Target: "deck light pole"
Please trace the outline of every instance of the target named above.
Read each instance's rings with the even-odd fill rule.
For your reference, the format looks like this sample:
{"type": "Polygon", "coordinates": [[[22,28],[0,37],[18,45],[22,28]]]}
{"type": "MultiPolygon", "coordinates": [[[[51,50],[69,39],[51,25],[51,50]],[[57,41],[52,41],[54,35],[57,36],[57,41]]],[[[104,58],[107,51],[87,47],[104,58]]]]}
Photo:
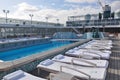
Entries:
{"type": "Polygon", "coordinates": [[[7,14],[11,11],[7,10],[3,10],[4,14],[5,12],[6,18],[6,25],[7,23],[7,14]]]}
{"type": "Polygon", "coordinates": [[[46,28],[48,25],[47,26],[48,23],[48,17],[45,17],[46,21],[46,28]]]}
{"type": "Polygon", "coordinates": [[[31,25],[32,23],[32,19],[34,15],[33,14],[29,14],[29,15],[31,19],[31,25]]]}
{"type": "Polygon", "coordinates": [[[59,24],[59,19],[57,17],[56,22],[57,20],[57,24],[59,24]]]}
{"type": "Polygon", "coordinates": [[[59,26],[59,19],[58,18],[56,19],[57,23],[56,25],[59,26]]]}
{"type": "Polygon", "coordinates": [[[46,18],[46,24],[48,21],[48,17],[44,17],[46,18]]]}

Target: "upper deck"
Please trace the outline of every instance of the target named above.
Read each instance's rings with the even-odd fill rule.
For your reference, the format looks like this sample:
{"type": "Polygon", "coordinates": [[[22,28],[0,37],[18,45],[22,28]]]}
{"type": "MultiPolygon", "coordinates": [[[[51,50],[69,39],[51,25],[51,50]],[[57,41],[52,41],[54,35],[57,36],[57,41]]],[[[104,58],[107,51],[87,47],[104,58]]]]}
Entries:
{"type": "MultiPolygon", "coordinates": [[[[116,13],[114,17],[111,16],[110,18],[100,18],[100,15],[96,14],[88,14],[86,15],[74,16],[70,16],[68,17],[68,21],[66,21],[67,28],[68,27],[76,27],[83,28],[83,26],[85,26],[89,28],[92,27],[98,26],[99,27],[104,27],[102,26],[109,27],[120,27],[120,18],[116,13]]],[[[102,13],[101,15],[103,15],[102,13]]]]}

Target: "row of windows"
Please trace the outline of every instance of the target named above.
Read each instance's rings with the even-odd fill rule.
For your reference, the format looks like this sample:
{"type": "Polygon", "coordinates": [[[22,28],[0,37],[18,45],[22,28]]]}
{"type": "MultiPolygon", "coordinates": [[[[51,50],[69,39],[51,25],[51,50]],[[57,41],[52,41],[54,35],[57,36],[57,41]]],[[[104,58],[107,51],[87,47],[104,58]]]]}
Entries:
{"type": "Polygon", "coordinates": [[[66,22],[67,26],[89,26],[102,25],[120,25],[120,19],[116,19],[114,20],[103,20],[99,21],[101,20],[97,20],[83,21],[67,21],[67,24],[66,22]]]}
{"type": "MultiPolygon", "coordinates": [[[[7,20],[7,24],[14,24],[27,25],[31,24],[31,21],[27,20],[23,20],[15,19],[8,18],[7,20]]],[[[59,24],[55,23],[49,23],[37,21],[32,21],[32,24],[37,25],[44,25],[55,26],[59,24]]],[[[0,18],[0,24],[5,24],[6,23],[6,19],[4,18],[0,18]]],[[[58,25],[62,25],[64,24],[60,24],[58,25]]]]}

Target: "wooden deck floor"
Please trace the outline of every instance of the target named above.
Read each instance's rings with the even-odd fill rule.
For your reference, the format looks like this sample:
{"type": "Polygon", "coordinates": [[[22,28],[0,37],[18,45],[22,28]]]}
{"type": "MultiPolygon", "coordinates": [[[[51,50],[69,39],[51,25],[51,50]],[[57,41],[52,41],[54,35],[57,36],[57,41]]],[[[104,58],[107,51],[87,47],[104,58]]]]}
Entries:
{"type": "MultiPolygon", "coordinates": [[[[111,56],[109,62],[109,66],[107,72],[106,80],[120,80],[120,46],[117,45],[113,47],[111,56]]],[[[119,44],[119,43],[120,42],[116,43],[119,44]]]]}
{"type": "MultiPolygon", "coordinates": [[[[104,80],[120,80],[120,42],[116,43],[116,42],[114,43],[118,44],[113,46],[113,47],[111,56],[109,60],[109,66],[107,70],[107,72],[106,79],[104,80]]],[[[40,77],[48,77],[48,73],[47,73],[43,71],[44,72],[40,72],[42,73],[40,77]]],[[[36,76],[38,76],[37,71],[37,69],[36,69],[31,72],[30,73],[36,76]]]]}

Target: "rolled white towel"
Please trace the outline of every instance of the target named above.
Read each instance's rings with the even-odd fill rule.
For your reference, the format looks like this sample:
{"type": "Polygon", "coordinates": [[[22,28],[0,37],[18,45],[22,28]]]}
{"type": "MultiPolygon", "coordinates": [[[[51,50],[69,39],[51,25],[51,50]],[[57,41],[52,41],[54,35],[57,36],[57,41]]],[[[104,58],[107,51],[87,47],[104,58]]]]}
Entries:
{"type": "Polygon", "coordinates": [[[55,59],[60,60],[64,58],[64,56],[60,54],[56,56],[52,59],[54,60],[55,59]]]}
{"type": "Polygon", "coordinates": [[[24,72],[21,70],[17,70],[19,71],[16,71],[7,75],[3,77],[3,80],[18,80],[19,78],[24,76],[24,72]]]}
{"type": "Polygon", "coordinates": [[[49,59],[46,60],[39,63],[42,65],[47,66],[48,66],[54,63],[53,62],[53,61],[49,59]]]}

